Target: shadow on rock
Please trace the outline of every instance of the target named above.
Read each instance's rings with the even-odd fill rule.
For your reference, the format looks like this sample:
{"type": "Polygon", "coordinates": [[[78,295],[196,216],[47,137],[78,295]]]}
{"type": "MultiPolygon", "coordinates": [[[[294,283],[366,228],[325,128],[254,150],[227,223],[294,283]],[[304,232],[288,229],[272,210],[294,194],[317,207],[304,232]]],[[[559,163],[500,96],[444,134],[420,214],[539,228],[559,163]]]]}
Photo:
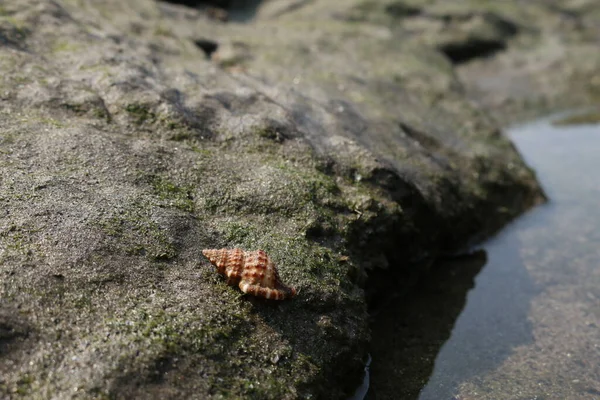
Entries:
{"type": "Polygon", "coordinates": [[[6,355],[25,341],[30,335],[30,329],[23,321],[18,318],[18,311],[1,308],[0,311],[0,356],[6,355]]]}
{"type": "Polygon", "coordinates": [[[449,399],[456,394],[459,384],[496,368],[503,363],[515,347],[532,342],[533,338],[528,317],[531,299],[539,289],[532,281],[520,257],[521,244],[515,234],[514,225],[486,244],[485,249],[471,255],[438,262],[424,280],[416,286],[412,293],[395,300],[393,305],[385,308],[377,315],[372,323],[372,388],[378,400],[391,398],[414,399],[449,399]]]}
{"type": "Polygon", "coordinates": [[[435,358],[435,369],[419,396],[421,400],[433,400],[449,398],[457,394],[459,385],[496,369],[504,363],[516,347],[531,344],[534,339],[529,316],[532,298],[539,293],[540,287],[534,283],[521,257],[523,245],[519,239],[518,231],[524,224],[529,227],[545,222],[545,213],[537,212],[506,228],[500,235],[486,243],[485,249],[488,255],[486,266],[476,278],[476,286],[469,294],[467,303],[453,327],[450,339],[445,343],[435,358]]]}
{"type": "Polygon", "coordinates": [[[249,22],[254,18],[258,9],[262,2],[262,0],[161,0],[164,2],[184,5],[190,7],[201,9],[204,9],[209,17],[224,22],[228,21],[241,22],[249,22]]]}
{"type": "Polygon", "coordinates": [[[487,260],[486,252],[481,250],[469,255],[440,262],[433,266],[429,275],[408,294],[395,299],[376,314],[372,323],[372,334],[371,353],[373,361],[371,365],[371,387],[368,398],[386,399],[391,398],[413,399],[417,397],[432,373],[437,354],[450,336],[456,321],[465,306],[468,291],[474,286],[475,276],[481,271],[487,260]]]}

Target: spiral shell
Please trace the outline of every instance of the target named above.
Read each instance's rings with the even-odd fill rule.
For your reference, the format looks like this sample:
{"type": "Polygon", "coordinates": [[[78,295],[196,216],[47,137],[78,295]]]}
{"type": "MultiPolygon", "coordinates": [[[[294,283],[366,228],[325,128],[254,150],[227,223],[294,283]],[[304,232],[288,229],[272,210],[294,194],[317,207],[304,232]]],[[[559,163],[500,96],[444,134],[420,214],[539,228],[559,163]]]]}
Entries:
{"type": "Polygon", "coordinates": [[[242,292],[263,298],[277,300],[282,300],[296,296],[296,290],[282,283],[279,276],[275,265],[264,250],[260,250],[248,252],[237,248],[235,249],[208,249],[202,250],[203,255],[215,266],[220,274],[226,277],[228,285],[238,285],[242,292]]]}

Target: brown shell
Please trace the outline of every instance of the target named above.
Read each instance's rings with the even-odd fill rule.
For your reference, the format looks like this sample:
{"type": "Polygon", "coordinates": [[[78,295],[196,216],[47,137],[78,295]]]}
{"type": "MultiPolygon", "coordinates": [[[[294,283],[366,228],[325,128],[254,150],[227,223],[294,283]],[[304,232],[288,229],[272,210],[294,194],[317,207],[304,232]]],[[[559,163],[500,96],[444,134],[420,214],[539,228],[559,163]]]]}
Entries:
{"type": "Polygon", "coordinates": [[[266,252],[262,250],[252,251],[248,252],[237,248],[235,249],[208,249],[202,250],[203,255],[208,258],[211,263],[217,267],[218,272],[227,278],[227,283],[231,285],[238,285],[242,292],[267,299],[280,300],[290,298],[296,295],[296,290],[283,284],[280,279],[275,265],[270,259],[266,252]]]}

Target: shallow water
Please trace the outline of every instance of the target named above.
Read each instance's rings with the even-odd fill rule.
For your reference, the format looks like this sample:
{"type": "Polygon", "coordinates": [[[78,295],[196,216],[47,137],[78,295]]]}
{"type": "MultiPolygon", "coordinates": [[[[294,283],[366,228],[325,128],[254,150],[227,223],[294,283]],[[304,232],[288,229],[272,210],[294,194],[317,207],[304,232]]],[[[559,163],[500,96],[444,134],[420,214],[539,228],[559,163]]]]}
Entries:
{"type": "Polygon", "coordinates": [[[449,261],[435,269],[432,276],[418,288],[417,295],[384,310],[373,322],[374,341],[370,399],[462,400],[475,399],[600,399],[600,125],[552,126],[550,118],[512,129],[509,133],[526,160],[536,171],[550,201],[526,214],[482,246],[482,250],[468,257],[449,261]]]}

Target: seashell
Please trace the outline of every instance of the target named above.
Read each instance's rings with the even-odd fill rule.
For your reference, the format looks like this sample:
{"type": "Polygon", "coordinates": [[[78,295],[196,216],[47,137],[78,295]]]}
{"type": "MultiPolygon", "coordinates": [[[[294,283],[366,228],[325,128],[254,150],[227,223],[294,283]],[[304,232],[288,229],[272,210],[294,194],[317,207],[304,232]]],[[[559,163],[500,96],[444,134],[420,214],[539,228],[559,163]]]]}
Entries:
{"type": "Polygon", "coordinates": [[[267,299],[282,300],[296,296],[296,290],[282,283],[278,274],[276,266],[263,249],[249,252],[238,248],[234,249],[208,249],[202,250],[203,255],[215,266],[220,274],[226,277],[228,285],[238,285],[242,292],[267,299]]]}

